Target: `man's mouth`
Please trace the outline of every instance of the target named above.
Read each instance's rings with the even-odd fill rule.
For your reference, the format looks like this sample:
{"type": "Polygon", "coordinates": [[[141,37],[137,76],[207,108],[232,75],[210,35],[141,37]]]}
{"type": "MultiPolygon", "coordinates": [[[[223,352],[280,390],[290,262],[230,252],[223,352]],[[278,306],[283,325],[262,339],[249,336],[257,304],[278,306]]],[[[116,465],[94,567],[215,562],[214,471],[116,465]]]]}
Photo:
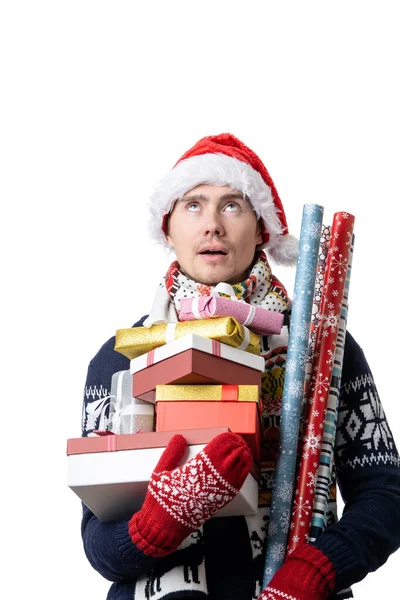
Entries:
{"type": "Polygon", "coordinates": [[[227,253],[227,252],[220,250],[207,250],[199,252],[202,255],[226,255],[227,253]]]}

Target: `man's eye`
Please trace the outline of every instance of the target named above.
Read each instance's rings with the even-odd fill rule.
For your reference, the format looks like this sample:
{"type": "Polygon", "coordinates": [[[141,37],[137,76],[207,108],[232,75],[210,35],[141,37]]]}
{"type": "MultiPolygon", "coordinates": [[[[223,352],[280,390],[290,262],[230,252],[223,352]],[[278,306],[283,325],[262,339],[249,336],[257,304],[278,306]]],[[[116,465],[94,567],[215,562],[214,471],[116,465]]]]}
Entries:
{"type": "Polygon", "coordinates": [[[186,208],[190,211],[194,211],[198,209],[199,207],[200,206],[196,203],[191,203],[189,204],[188,204],[186,208]]]}
{"type": "Polygon", "coordinates": [[[225,208],[226,209],[230,212],[238,209],[238,205],[235,203],[231,202],[227,204],[225,208]]]}

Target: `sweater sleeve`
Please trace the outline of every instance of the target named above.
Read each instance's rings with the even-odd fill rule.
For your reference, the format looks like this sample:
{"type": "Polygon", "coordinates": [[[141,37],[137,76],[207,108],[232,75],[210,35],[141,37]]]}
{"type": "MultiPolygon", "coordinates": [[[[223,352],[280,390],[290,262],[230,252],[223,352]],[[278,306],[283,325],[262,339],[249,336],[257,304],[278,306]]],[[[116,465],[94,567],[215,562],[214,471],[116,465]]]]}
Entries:
{"type": "MultiPolygon", "coordinates": [[[[103,523],[83,503],[83,516],[81,526],[81,532],[85,554],[93,567],[105,578],[114,582],[124,582],[133,581],[142,574],[154,568],[158,564],[159,559],[145,555],[132,541],[128,531],[128,521],[122,521],[103,523]]],[[[93,429],[106,427],[108,422],[109,399],[111,383],[111,378],[114,372],[129,368],[129,360],[114,351],[115,338],[111,338],[101,349],[89,365],[85,389],[82,416],[82,436],[90,435],[93,429]]]]}
{"type": "Polygon", "coordinates": [[[314,543],[332,562],[337,572],[336,588],[343,589],[361,580],[370,572],[379,568],[400,545],[400,469],[399,456],[370,370],[362,350],[351,336],[347,333],[339,404],[335,454],[335,461],[339,487],[345,504],[342,517],[336,524],[330,526],[314,543]]]}

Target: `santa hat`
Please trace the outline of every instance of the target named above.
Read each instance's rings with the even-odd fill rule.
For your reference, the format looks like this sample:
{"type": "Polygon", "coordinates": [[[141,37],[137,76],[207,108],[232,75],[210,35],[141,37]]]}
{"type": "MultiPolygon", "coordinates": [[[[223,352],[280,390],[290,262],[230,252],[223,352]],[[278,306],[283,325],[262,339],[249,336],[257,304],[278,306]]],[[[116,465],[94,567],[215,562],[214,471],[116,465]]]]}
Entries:
{"type": "Polygon", "coordinates": [[[247,197],[260,221],[263,240],[263,247],[277,264],[286,265],[294,265],[297,259],[298,243],[297,239],[289,233],[284,209],[274,184],[265,166],[256,154],[232,134],[226,133],[220,135],[204,137],[182,156],[171,171],[161,180],[150,200],[150,209],[151,219],[150,223],[152,238],[166,245],[167,220],[176,200],[181,199],[186,193],[200,184],[227,185],[247,197]]]}

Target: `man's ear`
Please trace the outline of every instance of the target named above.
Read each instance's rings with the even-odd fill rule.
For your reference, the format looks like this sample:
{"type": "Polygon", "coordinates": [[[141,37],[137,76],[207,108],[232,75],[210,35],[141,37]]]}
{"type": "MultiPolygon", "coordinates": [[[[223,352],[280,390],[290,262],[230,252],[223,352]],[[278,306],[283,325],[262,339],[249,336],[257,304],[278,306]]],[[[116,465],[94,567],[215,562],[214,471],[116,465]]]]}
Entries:
{"type": "Polygon", "coordinates": [[[260,218],[257,222],[256,235],[256,244],[257,246],[263,243],[263,238],[262,234],[261,223],[260,218]]]}
{"type": "Polygon", "coordinates": [[[168,233],[166,236],[166,238],[168,246],[172,249],[174,248],[174,245],[171,237],[168,233]]]}

